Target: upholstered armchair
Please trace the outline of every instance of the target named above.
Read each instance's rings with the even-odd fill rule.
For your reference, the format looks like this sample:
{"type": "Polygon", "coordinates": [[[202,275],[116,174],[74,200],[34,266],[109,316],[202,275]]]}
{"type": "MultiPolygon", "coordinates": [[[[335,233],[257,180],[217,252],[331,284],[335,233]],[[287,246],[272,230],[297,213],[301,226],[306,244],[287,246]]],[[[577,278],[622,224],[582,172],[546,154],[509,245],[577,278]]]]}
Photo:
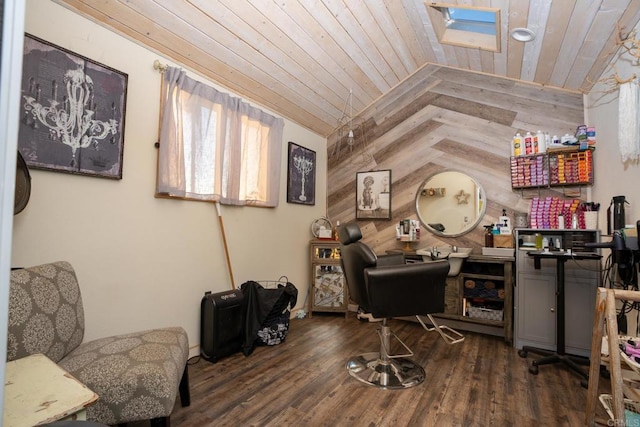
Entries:
{"type": "Polygon", "coordinates": [[[87,420],[113,425],[142,420],[151,420],[152,425],[167,426],[179,389],[182,406],[189,406],[190,400],[187,366],[188,350],[188,336],[182,327],[172,327],[135,332],[84,342],[84,312],[80,290],[74,270],[68,262],[57,262],[33,267],[11,271],[8,329],[7,360],[12,360],[39,353],[44,354],[97,394],[99,398],[95,404],[87,408],[87,420]]]}
{"type": "MultiPolygon", "coordinates": [[[[350,298],[375,318],[382,319],[382,324],[378,332],[380,339],[380,351],[367,353],[350,359],[347,363],[347,368],[350,374],[361,382],[383,388],[407,388],[420,384],[425,378],[425,372],[422,367],[409,359],[414,353],[391,330],[388,324],[389,318],[412,316],[429,316],[433,313],[443,312],[446,280],[450,267],[448,261],[425,263],[405,264],[403,255],[378,257],[369,246],[361,242],[362,234],[357,224],[351,223],[340,226],[338,233],[340,242],[341,260],[350,298]],[[396,339],[407,351],[403,354],[390,354],[392,337],[396,339]]],[[[436,323],[435,328],[442,332],[436,323]]]]}

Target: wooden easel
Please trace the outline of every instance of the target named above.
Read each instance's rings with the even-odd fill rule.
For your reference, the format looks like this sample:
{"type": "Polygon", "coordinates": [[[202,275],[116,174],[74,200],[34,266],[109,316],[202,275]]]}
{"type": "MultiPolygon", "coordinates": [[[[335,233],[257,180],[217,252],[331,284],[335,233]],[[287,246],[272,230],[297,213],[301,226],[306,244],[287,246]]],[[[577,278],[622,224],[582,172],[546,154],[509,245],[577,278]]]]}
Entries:
{"type": "Polygon", "coordinates": [[[621,358],[618,348],[618,329],[616,311],[616,300],[624,300],[636,302],[640,302],[640,291],[632,291],[598,288],[596,299],[594,322],[592,337],[589,379],[586,408],[586,426],[595,426],[596,422],[603,425],[611,425],[610,422],[595,419],[596,406],[598,401],[598,386],[600,373],[602,340],[604,335],[605,323],[607,331],[609,352],[609,367],[611,375],[611,383],[613,402],[613,411],[615,418],[615,425],[625,426],[623,382],[621,370],[621,358]]]}

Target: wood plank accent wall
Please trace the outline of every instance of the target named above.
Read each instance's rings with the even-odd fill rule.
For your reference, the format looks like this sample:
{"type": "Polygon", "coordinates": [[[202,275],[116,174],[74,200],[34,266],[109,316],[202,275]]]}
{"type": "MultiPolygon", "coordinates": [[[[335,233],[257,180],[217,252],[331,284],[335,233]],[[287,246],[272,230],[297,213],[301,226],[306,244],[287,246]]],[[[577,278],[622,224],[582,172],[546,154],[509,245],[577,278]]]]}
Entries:
{"type": "Polygon", "coordinates": [[[328,215],[334,223],[338,220],[342,223],[355,221],[357,172],[392,169],[392,220],[358,220],[366,242],[380,255],[389,249],[399,249],[404,245],[395,239],[395,225],[404,218],[418,219],[415,212],[415,194],[425,178],[438,171],[453,169],[466,172],[481,183],[487,194],[487,211],[480,225],[468,234],[455,238],[442,238],[423,230],[421,240],[413,245],[414,249],[438,245],[454,245],[474,248],[474,253],[480,253],[484,240],[482,225],[495,223],[505,208],[512,219],[514,212],[529,212],[531,197],[552,195],[568,198],[585,198],[586,189],[565,188],[557,191],[548,189],[519,191],[512,190],[510,174],[510,145],[514,133],[541,130],[560,136],[566,133],[574,133],[577,126],[584,123],[582,94],[520,82],[514,80],[429,64],[420,69],[358,115],[357,121],[363,123],[366,145],[356,144],[351,148],[334,133],[328,138],[328,215]]]}

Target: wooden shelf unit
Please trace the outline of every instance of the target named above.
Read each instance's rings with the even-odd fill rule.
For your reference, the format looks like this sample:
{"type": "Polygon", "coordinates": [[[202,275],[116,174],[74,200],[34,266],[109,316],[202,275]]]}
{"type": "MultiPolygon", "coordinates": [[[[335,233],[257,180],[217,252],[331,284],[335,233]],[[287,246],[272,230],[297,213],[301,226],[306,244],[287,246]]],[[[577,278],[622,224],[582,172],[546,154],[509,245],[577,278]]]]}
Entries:
{"type": "Polygon", "coordinates": [[[464,262],[460,274],[455,277],[447,277],[447,286],[445,290],[445,312],[434,316],[443,320],[443,324],[459,329],[496,335],[500,333],[508,344],[513,341],[513,302],[514,266],[515,258],[479,255],[470,255],[464,262]],[[500,292],[494,296],[492,292],[480,292],[474,295],[464,283],[468,281],[473,281],[476,286],[484,286],[491,281],[500,292]],[[484,319],[482,310],[484,304],[487,315],[484,319]],[[477,307],[476,313],[471,313],[470,307],[477,307]]]}
{"type": "Polygon", "coordinates": [[[313,312],[343,312],[348,315],[348,290],[340,261],[340,242],[328,239],[317,239],[310,242],[311,278],[309,314],[311,318],[313,312]]]}

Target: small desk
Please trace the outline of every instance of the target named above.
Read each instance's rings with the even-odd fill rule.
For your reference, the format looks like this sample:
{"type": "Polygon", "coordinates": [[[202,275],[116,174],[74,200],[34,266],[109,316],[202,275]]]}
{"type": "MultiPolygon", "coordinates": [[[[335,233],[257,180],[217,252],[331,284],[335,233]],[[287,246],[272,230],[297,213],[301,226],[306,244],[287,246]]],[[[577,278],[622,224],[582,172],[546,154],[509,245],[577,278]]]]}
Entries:
{"type": "Polygon", "coordinates": [[[532,361],[529,371],[533,374],[538,374],[538,366],[547,364],[560,363],[564,363],[574,371],[585,379],[588,379],[588,373],[582,370],[578,365],[582,360],[565,354],[565,263],[569,260],[600,260],[602,255],[595,253],[577,252],[569,253],[562,251],[530,251],[526,253],[534,259],[534,268],[540,269],[540,259],[552,259],[556,260],[556,302],[557,308],[556,331],[556,350],[555,352],[527,346],[523,346],[519,353],[520,357],[526,357],[528,352],[539,354],[545,357],[532,361]]]}
{"type": "Polygon", "coordinates": [[[85,408],[91,405],[98,399],[98,395],[89,389],[44,355],[36,354],[6,363],[5,375],[3,427],[27,427],[49,423],[69,417],[78,417],[74,419],[84,419],[85,408]]]}

